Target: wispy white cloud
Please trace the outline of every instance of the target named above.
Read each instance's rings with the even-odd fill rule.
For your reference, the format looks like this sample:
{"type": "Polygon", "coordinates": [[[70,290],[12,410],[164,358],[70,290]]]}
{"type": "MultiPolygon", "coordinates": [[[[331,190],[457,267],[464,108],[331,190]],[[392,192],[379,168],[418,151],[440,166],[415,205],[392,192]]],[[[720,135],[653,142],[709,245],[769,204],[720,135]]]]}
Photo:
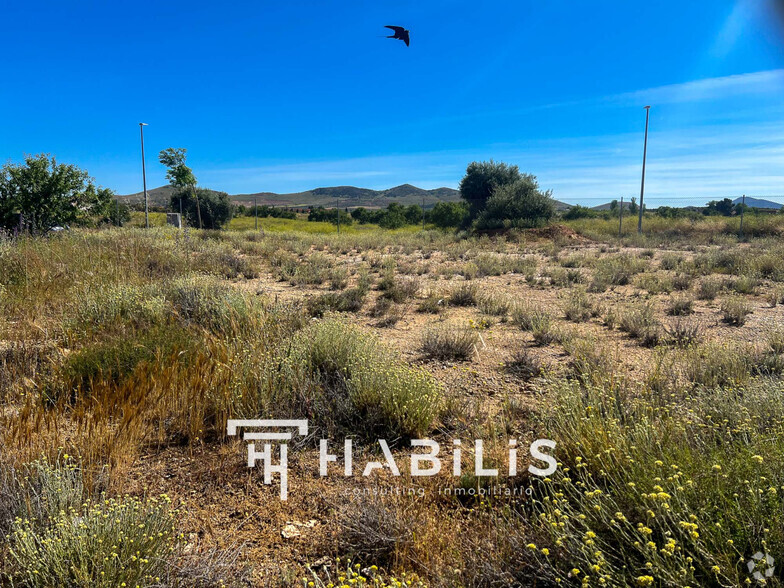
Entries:
{"type": "Polygon", "coordinates": [[[630,103],[639,104],[643,102],[658,105],[685,102],[693,102],[712,99],[723,99],[747,95],[762,96],[776,93],[780,96],[784,88],[784,68],[764,71],[703,79],[633,91],[610,96],[605,99],[614,103],[630,103]]]}
{"type": "MultiPolygon", "coordinates": [[[[494,145],[483,148],[293,163],[230,169],[217,169],[203,173],[206,185],[215,185],[233,193],[258,191],[295,192],[322,185],[349,184],[373,188],[385,188],[404,183],[412,183],[428,189],[447,185],[455,188],[467,165],[471,160],[492,158],[518,164],[523,170],[536,173],[543,188],[553,189],[555,198],[573,203],[596,204],[618,198],[639,195],[642,150],[638,134],[619,134],[601,136],[532,141],[521,144],[494,145]]],[[[757,124],[705,127],[676,131],[651,133],[645,195],[652,202],[678,201],[682,203],[700,204],[712,198],[745,194],[764,195],[784,195],[784,124],[757,124]]]]}

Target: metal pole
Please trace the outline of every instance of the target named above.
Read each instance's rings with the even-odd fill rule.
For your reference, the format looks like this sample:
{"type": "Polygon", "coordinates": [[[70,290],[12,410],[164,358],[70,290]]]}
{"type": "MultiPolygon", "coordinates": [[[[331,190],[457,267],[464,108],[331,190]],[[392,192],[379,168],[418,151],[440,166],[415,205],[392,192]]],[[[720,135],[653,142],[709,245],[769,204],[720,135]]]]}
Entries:
{"type": "Polygon", "coordinates": [[[739,238],[743,240],[743,226],[745,207],[745,197],[746,199],[745,193],[742,197],[741,209],[740,226],[740,233],[739,238]]]}
{"type": "Polygon", "coordinates": [[[425,228],[425,198],[423,194],[422,203],[423,201],[422,208],[422,215],[423,213],[422,222],[422,229],[424,232],[425,228]]]}
{"type": "Polygon", "coordinates": [[[258,231],[258,214],[257,199],[258,198],[254,197],[254,205],[255,225],[255,230],[258,231]]]}
{"type": "Polygon", "coordinates": [[[337,233],[340,234],[340,230],[339,203],[339,197],[336,197],[336,204],[337,224],[337,233]]]}
{"type": "Polygon", "coordinates": [[[146,228],[149,228],[149,209],[148,196],[146,184],[146,171],[144,149],[143,127],[148,125],[145,123],[139,123],[140,128],[141,144],[142,165],[143,173],[143,186],[145,205],[145,224],[146,228]]]}
{"type": "Polygon", "coordinates": [[[623,196],[621,196],[620,206],[619,217],[619,239],[622,235],[622,230],[623,210],[623,205],[624,203],[623,196]]]}
{"type": "Polygon", "coordinates": [[[644,192],[645,174],[647,154],[648,127],[649,123],[649,116],[650,106],[645,106],[646,112],[646,117],[645,132],[643,162],[642,171],[641,188],[639,209],[638,228],[638,233],[642,233],[642,224],[644,205],[644,192]]]}

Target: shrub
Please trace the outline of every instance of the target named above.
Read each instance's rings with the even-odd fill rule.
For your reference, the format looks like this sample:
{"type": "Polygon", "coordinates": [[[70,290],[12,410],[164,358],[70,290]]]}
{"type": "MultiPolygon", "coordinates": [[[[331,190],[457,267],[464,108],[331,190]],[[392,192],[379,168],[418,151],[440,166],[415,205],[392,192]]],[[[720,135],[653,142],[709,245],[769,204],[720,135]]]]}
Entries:
{"type": "Polygon", "coordinates": [[[679,268],[683,262],[683,257],[680,255],[669,253],[667,253],[661,256],[660,263],[660,268],[664,270],[675,270],[679,268]]]}
{"type": "Polygon", "coordinates": [[[655,308],[651,302],[641,305],[632,305],[627,307],[624,312],[619,318],[619,324],[620,328],[634,338],[639,339],[642,344],[646,346],[653,346],[658,343],[661,335],[659,322],[655,317],[655,308]]]}
{"type": "Polygon", "coordinates": [[[511,302],[504,294],[494,294],[490,293],[479,297],[478,304],[479,309],[484,313],[493,316],[505,316],[508,314],[511,307],[511,302]]]}
{"type": "Polygon", "coordinates": [[[718,279],[709,277],[702,280],[699,285],[698,292],[698,297],[702,300],[713,300],[723,288],[724,286],[722,281],[718,279]]]}
{"type": "Polygon", "coordinates": [[[227,193],[200,188],[191,187],[172,193],[170,204],[172,210],[179,210],[181,205],[183,210],[183,214],[188,225],[192,227],[208,229],[220,229],[231,220],[232,214],[230,197],[227,193]]]}
{"type": "Polygon", "coordinates": [[[417,312],[436,314],[441,313],[447,307],[447,298],[436,293],[430,293],[425,299],[421,301],[417,308],[417,312]]]}
{"type": "Polygon", "coordinates": [[[176,546],[174,519],[176,512],[171,510],[169,500],[164,496],[143,501],[135,498],[91,500],[84,501],[78,471],[74,465],[59,466],[41,462],[32,465],[34,477],[21,488],[30,502],[37,505],[33,517],[16,518],[9,536],[9,558],[12,566],[10,575],[14,583],[31,587],[70,586],[99,587],[152,585],[158,583],[176,546]]]}
{"type": "Polygon", "coordinates": [[[368,290],[359,286],[354,288],[345,290],[339,293],[331,292],[309,299],[307,303],[307,309],[311,316],[316,317],[321,317],[328,312],[358,312],[363,306],[368,290]]]}
{"type": "Polygon", "coordinates": [[[329,278],[331,269],[333,265],[332,261],[324,255],[318,254],[312,254],[306,258],[306,260],[296,265],[292,274],[289,279],[292,285],[319,285],[325,282],[329,278]]]}
{"type": "Polygon", "coordinates": [[[540,360],[526,347],[520,347],[514,351],[510,360],[506,365],[508,370],[524,379],[528,379],[539,376],[542,372],[542,365],[540,360]]]}
{"type": "Polygon", "coordinates": [[[673,289],[672,279],[668,276],[654,273],[644,273],[637,276],[635,280],[635,285],[641,289],[645,290],[652,294],[670,293],[673,289]]]}
{"type": "Polygon", "coordinates": [[[466,173],[461,180],[459,187],[460,194],[468,206],[468,221],[476,218],[485,207],[497,188],[519,181],[522,177],[517,166],[507,164],[490,160],[486,162],[473,162],[467,166],[466,173]]]}
{"type": "Polygon", "coordinates": [[[342,290],[346,288],[348,284],[348,271],[343,267],[337,267],[332,269],[329,273],[330,289],[335,290],[342,290]]]}
{"type": "Polygon", "coordinates": [[[767,341],[769,349],[774,353],[779,354],[784,354],[784,328],[778,327],[771,330],[768,335],[767,341]]]}
{"type": "Polygon", "coordinates": [[[685,316],[693,313],[693,300],[685,297],[675,297],[677,298],[672,298],[668,307],[667,312],[670,316],[685,316]]]}
{"type": "Polygon", "coordinates": [[[514,227],[521,228],[542,226],[550,221],[555,215],[555,206],[550,192],[541,192],[535,177],[526,173],[522,178],[512,183],[495,187],[491,197],[487,200],[485,208],[479,214],[476,223],[476,227],[481,230],[514,227]]]}
{"type": "Polygon", "coordinates": [[[566,302],[564,312],[567,319],[574,322],[583,322],[598,314],[597,309],[583,289],[575,289],[569,296],[566,302]]]}
{"type": "Polygon", "coordinates": [[[376,300],[376,302],[370,312],[371,316],[376,318],[381,317],[387,314],[392,308],[394,304],[391,298],[388,298],[383,296],[379,296],[376,300]]]}
{"type": "Polygon", "coordinates": [[[700,346],[693,347],[687,350],[683,359],[685,376],[692,383],[708,388],[740,386],[748,382],[753,366],[754,350],[740,345],[727,346],[716,343],[707,343],[700,346]]]}
{"type": "Polygon", "coordinates": [[[552,323],[552,316],[541,308],[530,303],[522,303],[515,306],[512,312],[512,322],[525,331],[537,331],[544,332],[549,331],[552,323]]]}
{"type": "Polygon", "coordinates": [[[455,306],[473,306],[477,304],[478,294],[478,287],[474,284],[464,283],[452,290],[449,299],[449,303],[455,306]]]}
{"type": "Polygon", "coordinates": [[[759,284],[759,280],[746,276],[741,276],[731,281],[730,286],[732,290],[739,294],[752,295],[757,293],[759,284]]]}
{"type": "Polygon", "coordinates": [[[629,284],[633,276],[644,270],[646,266],[646,261],[633,257],[627,254],[622,254],[604,258],[598,261],[594,271],[594,274],[590,290],[598,292],[606,290],[609,285],[624,285],[629,284]]]}
{"type": "Polygon", "coordinates": [[[274,363],[276,371],[271,405],[277,413],[290,418],[293,414],[304,415],[319,426],[329,429],[344,428],[365,438],[383,438],[390,439],[419,437],[429,430],[440,409],[440,387],[434,379],[423,371],[406,365],[374,336],[338,319],[325,319],[297,333],[287,355],[274,363]],[[285,366],[292,371],[280,371],[285,366]]]}
{"type": "Polygon", "coordinates": [[[702,339],[702,335],[700,327],[698,323],[683,319],[680,315],[676,320],[665,327],[665,331],[667,342],[679,347],[687,347],[697,343],[702,339]]]}
{"type": "Polygon", "coordinates": [[[721,310],[724,322],[734,326],[744,326],[747,316],[753,312],[748,303],[740,296],[734,295],[723,300],[721,304],[721,310]]]}
{"type": "Polygon", "coordinates": [[[780,288],[775,288],[767,293],[766,298],[771,307],[775,307],[779,304],[784,304],[784,289],[780,288]]]}
{"type": "Polygon", "coordinates": [[[441,324],[427,328],[423,336],[421,346],[423,353],[428,357],[441,360],[467,360],[473,354],[479,339],[476,331],[469,327],[441,324]]]}
{"type": "Polygon", "coordinates": [[[692,277],[686,274],[676,274],[672,279],[672,285],[673,289],[680,291],[685,291],[690,289],[693,279],[692,277]]]}
{"type": "Polygon", "coordinates": [[[397,303],[401,303],[415,296],[419,291],[420,287],[420,283],[418,279],[410,277],[402,278],[390,277],[389,273],[379,282],[379,289],[383,291],[382,296],[388,298],[397,303]]]}
{"type": "Polygon", "coordinates": [[[769,481],[781,475],[781,445],[779,441],[784,413],[784,405],[778,384],[761,382],[740,390],[701,390],[678,402],[659,408],[660,399],[635,388],[623,390],[611,385],[589,386],[563,384],[556,387],[548,424],[551,437],[558,440],[558,460],[564,465],[548,480],[535,480],[532,520],[538,520],[536,543],[527,549],[535,557],[545,583],[574,583],[574,569],[612,586],[679,586],[738,585],[747,574],[738,544],[752,554],[758,545],[781,545],[781,536],[772,537],[768,530],[781,526],[780,498],[771,491],[769,481]],[[753,520],[765,521],[764,528],[742,523],[753,520]],[[544,549],[557,551],[558,557],[547,557],[544,549]],[[597,564],[598,574],[589,572],[597,564]]]}

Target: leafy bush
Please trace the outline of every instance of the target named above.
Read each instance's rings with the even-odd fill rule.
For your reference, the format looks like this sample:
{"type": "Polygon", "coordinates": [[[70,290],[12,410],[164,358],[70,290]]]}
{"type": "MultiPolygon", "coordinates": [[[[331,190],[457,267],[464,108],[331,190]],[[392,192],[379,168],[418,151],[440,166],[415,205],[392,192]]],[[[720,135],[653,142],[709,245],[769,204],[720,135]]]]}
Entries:
{"type": "Polygon", "coordinates": [[[526,173],[522,178],[513,183],[497,187],[478,216],[476,222],[476,227],[481,230],[516,227],[521,228],[542,226],[548,223],[555,215],[555,206],[550,192],[541,192],[535,177],[526,173]]]}
{"type": "Polygon", "coordinates": [[[104,218],[113,211],[113,194],[110,190],[96,187],[87,172],[73,165],[58,163],[55,158],[45,154],[26,156],[24,164],[7,163],[0,168],[0,229],[11,230],[19,225],[19,212],[25,225],[30,225],[35,233],[46,232],[56,225],[85,224],[95,217],[104,218]]]}
{"type": "Polygon", "coordinates": [[[467,202],[469,211],[468,216],[469,221],[475,219],[485,207],[497,188],[518,182],[522,177],[517,166],[491,161],[473,162],[469,164],[459,186],[460,196],[467,202]]]}
{"type": "Polygon", "coordinates": [[[189,187],[172,193],[170,204],[172,210],[179,211],[181,205],[185,220],[189,226],[193,227],[216,230],[221,228],[232,219],[233,213],[230,199],[228,193],[202,188],[189,187]]]}
{"type": "Polygon", "coordinates": [[[462,225],[468,212],[468,208],[464,203],[456,202],[438,202],[427,214],[427,219],[433,224],[440,228],[456,228],[462,225]]]}

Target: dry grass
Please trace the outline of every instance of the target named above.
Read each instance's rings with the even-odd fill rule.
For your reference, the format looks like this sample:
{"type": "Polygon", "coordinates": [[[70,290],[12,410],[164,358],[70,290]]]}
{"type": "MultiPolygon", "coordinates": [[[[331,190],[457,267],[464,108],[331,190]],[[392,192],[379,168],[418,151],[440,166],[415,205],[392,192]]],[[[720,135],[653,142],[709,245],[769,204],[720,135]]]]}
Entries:
{"type": "MultiPolygon", "coordinates": [[[[376,565],[379,581],[416,575],[428,586],[492,586],[571,581],[572,566],[587,576],[586,519],[614,576],[605,585],[626,586],[649,573],[664,585],[680,585],[664,555],[633,577],[616,565],[613,552],[644,568],[633,530],[618,532],[586,495],[601,478],[602,507],[649,526],[660,551],[682,527],[667,528],[667,516],[627,489],[630,481],[648,495],[658,483],[673,497],[670,512],[699,519],[700,536],[718,540],[688,547],[695,563],[690,585],[707,585],[731,576],[743,550],[780,546],[781,492],[739,510],[727,498],[729,489],[780,478],[780,388],[784,362],[781,323],[782,248],[774,238],[739,244],[678,223],[645,236],[608,237],[606,244],[536,231],[470,238],[437,232],[256,233],[155,230],[76,231],[54,238],[0,243],[0,536],[13,536],[15,515],[26,503],[19,481],[36,461],[77,464],[84,495],[96,498],[103,491],[119,502],[130,488],[143,511],[150,497],[167,490],[179,506],[172,521],[188,552],[168,559],[160,584],[197,586],[250,583],[289,586],[308,580],[326,586],[335,568],[315,562],[351,555],[362,570],[376,565]],[[533,435],[557,439],[559,460],[584,487],[572,494],[558,475],[531,498],[441,495],[441,488],[490,489],[492,481],[472,475],[471,451],[463,452],[464,475],[453,477],[446,454],[443,471],[431,481],[408,477],[407,439],[422,436],[437,438],[445,454],[452,438],[487,439],[487,463],[504,464],[508,436],[523,440],[533,435]],[[242,446],[224,438],[229,418],[309,418],[312,437],[291,446],[291,500],[287,504],[242,465],[242,446]],[[355,439],[355,461],[379,459],[376,437],[388,439],[403,476],[318,478],[318,435],[337,438],[348,433],[355,439]],[[554,536],[532,513],[555,516],[545,498],[558,499],[570,522],[554,536]],[[655,469],[657,459],[687,471],[693,490],[682,493],[655,469]],[[355,490],[398,488],[411,482],[426,492],[353,498],[355,490]],[[291,521],[312,521],[316,524],[297,539],[282,539],[280,530],[291,521]],[[725,547],[729,538],[739,547],[730,554],[725,547]],[[755,470],[759,454],[767,471],[755,470]],[[773,325],[760,337],[757,325],[773,325]],[[727,482],[711,469],[719,464],[727,482]],[[721,519],[722,532],[708,525],[721,519]]],[[[12,558],[8,541],[0,538],[0,571],[29,586],[28,565],[12,558]]],[[[534,480],[524,474],[500,481],[503,488],[524,487],[534,480]]],[[[579,224],[584,234],[602,234],[602,222],[579,224]]]]}

